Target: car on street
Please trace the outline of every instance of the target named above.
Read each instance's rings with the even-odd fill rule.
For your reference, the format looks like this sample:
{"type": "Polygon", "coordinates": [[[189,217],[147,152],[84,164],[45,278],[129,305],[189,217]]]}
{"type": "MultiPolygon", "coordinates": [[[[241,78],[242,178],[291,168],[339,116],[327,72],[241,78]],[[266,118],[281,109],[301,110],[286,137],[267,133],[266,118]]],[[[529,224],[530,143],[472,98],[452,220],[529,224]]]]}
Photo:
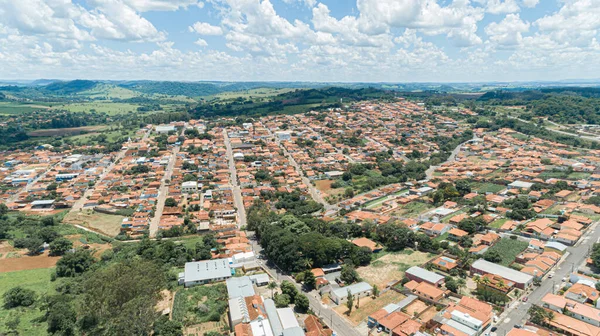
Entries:
{"type": "Polygon", "coordinates": [[[526,296],[522,298],[523,303],[524,302],[527,302],[528,301],[528,297],[526,296]]]}
{"type": "Polygon", "coordinates": [[[514,327],[514,328],[521,329],[523,326],[519,324],[515,324],[514,327]]]}
{"type": "Polygon", "coordinates": [[[496,328],[495,326],[491,328],[491,332],[495,332],[497,330],[497,326],[496,328]]]}

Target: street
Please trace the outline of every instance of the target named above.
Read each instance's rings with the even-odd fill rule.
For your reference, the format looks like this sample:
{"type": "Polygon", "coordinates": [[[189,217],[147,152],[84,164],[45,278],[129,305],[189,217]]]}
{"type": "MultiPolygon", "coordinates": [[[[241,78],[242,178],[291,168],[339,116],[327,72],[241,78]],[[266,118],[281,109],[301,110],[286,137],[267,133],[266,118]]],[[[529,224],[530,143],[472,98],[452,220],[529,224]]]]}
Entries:
{"type": "Polygon", "coordinates": [[[590,253],[591,245],[600,239],[600,230],[596,229],[598,222],[594,222],[588,229],[585,235],[581,237],[580,242],[573,247],[570,247],[566,250],[570,253],[563,262],[550,272],[554,272],[554,276],[551,279],[546,276],[543,280],[541,285],[533,290],[528,296],[527,302],[518,301],[512,304],[510,308],[505,313],[501,315],[497,326],[496,335],[503,336],[512,329],[515,324],[519,324],[524,325],[527,319],[527,311],[532,304],[539,303],[541,299],[545,294],[554,292],[555,286],[560,284],[563,278],[567,276],[578,268],[586,259],[590,253]]]}
{"type": "Polygon", "coordinates": [[[236,207],[238,215],[238,228],[245,227],[247,226],[246,217],[246,213],[240,188],[238,184],[237,174],[230,140],[227,133],[226,128],[223,131],[224,140],[226,147],[226,153],[228,160],[228,165],[230,173],[230,183],[232,187],[232,190],[234,202],[234,206],[236,207]]]}
{"type": "MultiPolygon", "coordinates": [[[[265,271],[271,275],[279,285],[284,280],[289,281],[295,285],[299,291],[305,294],[309,300],[311,310],[322,319],[325,324],[326,324],[340,336],[362,336],[351,323],[332,310],[329,305],[323,305],[317,292],[314,290],[308,293],[303,291],[301,285],[297,283],[293,278],[283,273],[273,265],[268,265],[265,259],[262,260],[261,265],[265,271]]],[[[255,254],[260,255],[262,248],[255,239],[255,236],[249,234],[255,254]]]]}
{"type": "Polygon", "coordinates": [[[161,185],[159,189],[159,195],[157,199],[156,204],[155,214],[150,223],[149,231],[150,237],[155,237],[159,227],[160,222],[164,209],[165,201],[168,195],[168,185],[167,181],[171,182],[170,181],[173,171],[176,160],[177,155],[179,151],[179,146],[175,146],[172,150],[172,153],[169,159],[165,174],[161,181],[161,185]]]}

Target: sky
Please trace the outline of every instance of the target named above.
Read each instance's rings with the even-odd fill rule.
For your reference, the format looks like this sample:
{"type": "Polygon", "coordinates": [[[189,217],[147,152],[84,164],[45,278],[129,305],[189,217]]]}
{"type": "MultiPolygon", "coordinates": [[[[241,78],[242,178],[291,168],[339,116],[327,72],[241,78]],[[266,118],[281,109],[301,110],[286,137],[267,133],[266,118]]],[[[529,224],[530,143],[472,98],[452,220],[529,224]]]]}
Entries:
{"type": "Polygon", "coordinates": [[[331,82],[448,82],[545,81],[600,78],[600,0],[185,0],[0,0],[0,79],[81,79],[205,81],[308,81],[331,82]]]}

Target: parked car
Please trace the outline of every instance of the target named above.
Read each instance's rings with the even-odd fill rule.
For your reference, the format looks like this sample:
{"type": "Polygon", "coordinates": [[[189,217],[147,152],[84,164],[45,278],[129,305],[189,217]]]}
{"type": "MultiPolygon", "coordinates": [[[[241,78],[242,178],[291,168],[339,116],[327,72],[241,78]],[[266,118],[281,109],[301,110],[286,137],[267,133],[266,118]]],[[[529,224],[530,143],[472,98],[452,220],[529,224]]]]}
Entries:
{"type": "Polygon", "coordinates": [[[495,332],[497,330],[497,326],[496,328],[495,326],[491,328],[491,332],[495,332]]]}
{"type": "Polygon", "coordinates": [[[528,297],[526,296],[522,298],[523,303],[524,302],[527,302],[528,301],[528,297]]]}
{"type": "Polygon", "coordinates": [[[523,326],[519,324],[515,324],[514,327],[514,328],[521,329],[523,326]]]}

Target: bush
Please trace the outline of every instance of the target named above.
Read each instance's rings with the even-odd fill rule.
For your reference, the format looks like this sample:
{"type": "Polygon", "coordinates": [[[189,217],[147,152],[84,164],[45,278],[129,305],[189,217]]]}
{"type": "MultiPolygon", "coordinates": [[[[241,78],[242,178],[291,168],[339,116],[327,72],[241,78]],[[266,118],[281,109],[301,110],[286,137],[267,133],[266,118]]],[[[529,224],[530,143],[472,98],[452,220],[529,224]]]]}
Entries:
{"type": "Polygon", "coordinates": [[[32,290],[23,288],[18,286],[10,289],[4,293],[3,297],[4,301],[4,307],[7,309],[13,308],[21,306],[25,307],[30,306],[35,302],[36,296],[35,292],[32,290]]]}

